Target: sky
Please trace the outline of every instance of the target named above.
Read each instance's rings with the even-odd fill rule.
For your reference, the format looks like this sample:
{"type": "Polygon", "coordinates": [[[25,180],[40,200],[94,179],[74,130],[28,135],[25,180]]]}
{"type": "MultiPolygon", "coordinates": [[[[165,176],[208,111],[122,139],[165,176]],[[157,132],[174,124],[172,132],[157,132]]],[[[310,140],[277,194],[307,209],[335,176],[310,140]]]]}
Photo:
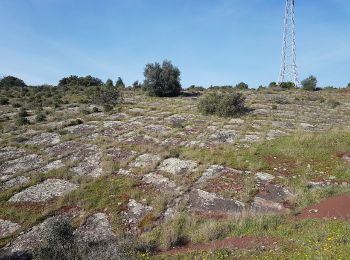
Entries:
{"type": "MultiPolygon", "coordinates": [[[[268,84],[272,81],[277,81],[280,67],[285,0],[98,0],[0,0],[0,76],[12,75],[20,78],[30,85],[49,84],[56,85],[61,78],[70,75],[92,75],[105,80],[109,78],[115,81],[120,76],[128,86],[136,80],[143,81],[144,64],[169,60],[180,69],[182,86],[187,87],[193,84],[207,87],[211,85],[233,85],[243,81],[254,87],[268,84]]],[[[316,76],[320,86],[346,86],[350,81],[350,0],[296,0],[297,62],[300,80],[312,74],[316,76]]]]}

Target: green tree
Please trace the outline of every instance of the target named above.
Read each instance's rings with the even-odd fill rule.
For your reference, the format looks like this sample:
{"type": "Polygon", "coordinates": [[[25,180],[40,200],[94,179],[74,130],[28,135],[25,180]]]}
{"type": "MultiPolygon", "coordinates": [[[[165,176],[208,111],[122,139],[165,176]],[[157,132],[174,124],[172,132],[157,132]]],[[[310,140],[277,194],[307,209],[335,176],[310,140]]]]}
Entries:
{"type": "Polygon", "coordinates": [[[145,78],[143,86],[145,91],[151,96],[165,97],[178,96],[181,92],[180,75],[180,71],[177,67],[173,66],[170,61],[164,60],[161,66],[158,62],[151,64],[147,64],[145,68],[144,73],[145,78]]]}
{"type": "Polygon", "coordinates": [[[350,88],[350,83],[348,83],[347,87],[350,88]]]}
{"type": "Polygon", "coordinates": [[[3,77],[0,81],[0,87],[8,88],[11,87],[24,87],[28,86],[24,83],[24,81],[20,79],[13,76],[5,76],[7,77],[3,77]]]}
{"type": "Polygon", "coordinates": [[[142,87],[142,85],[138,82],[140,81],[135,81],[132,85],[133,89],[141,89],[142,87]]]}
{"type": "Polygon", "coordinates": [[[271,82],[268,87],[269,88],[274,88],[278,86],[276,82],[271,82]]]}
{"type": "Polygon", "coordinates": [[[304,90],[311,91],[317,90],[316,89],[317,85],[317,81],[316,77],[315,77],[311,75],[312,76],[310,76],[302,81],[301,83],[304,90]]]}
{"type": "Polygon", "coordinates": [[[111,79],[107,79],[106,83],[104,84],[108,87],[113,87],[113,81],[111,79]]]}
{"type": "Polygon", "coordinates": [[[120,78],[122,77],[118,77],[118,78],[115,85],[117,88],[125,88],[125,85],[122,79],[120,78]]]}
{"type": "Polygon", "coordinates": [[[235,87],[236,89],[241,90],[245,90],[249,89],[249,88],[248,84],[244,83],[245,82],[242,82],[238,83],[235,87]]]}
{"type": "Polygon", "coordinates": [[[292,89],[296,87],[296,85],[292,82],[283,82],[279,83],[279,86],[283,89],[292,89]]]}

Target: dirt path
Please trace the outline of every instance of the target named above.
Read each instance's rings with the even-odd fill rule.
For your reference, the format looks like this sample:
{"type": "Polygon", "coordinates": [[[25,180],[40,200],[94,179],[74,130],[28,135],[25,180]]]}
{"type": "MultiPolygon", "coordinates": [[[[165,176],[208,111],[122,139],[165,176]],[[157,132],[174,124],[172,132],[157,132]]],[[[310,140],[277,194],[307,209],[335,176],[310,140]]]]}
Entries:
{"type": "Polygon", "coordinates": [[[304,219],[310,218],[333,219],[350,219],[350,196],[346,195],[341,195],[343,196],[338,196],[326,199],[317,204],[307,208],[303,209],[301,213],[295,216],[295,219],[299,220],[304,219]]]}

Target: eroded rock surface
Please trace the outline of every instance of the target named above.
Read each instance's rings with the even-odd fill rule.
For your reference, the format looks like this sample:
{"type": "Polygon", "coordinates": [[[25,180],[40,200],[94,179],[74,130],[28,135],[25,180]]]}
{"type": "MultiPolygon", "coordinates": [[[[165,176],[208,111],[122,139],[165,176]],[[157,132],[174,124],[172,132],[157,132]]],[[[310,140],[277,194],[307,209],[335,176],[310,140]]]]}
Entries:
{"type": "Polygon", "coordinates": [[[61,196],[74,190],[78,188],[78,185],[69,182],[64,180],[58,179],[48,179],[43,182],[30,187],[12,196],[9,200],[9,202],[44,202],[50,199],[61,196]]]}
{"type": "Polygon", "coordinates": [[[0,238],[3,238],[13,233],[19,229],[20,227],[20,225],[16,223],[12,222],[8,220],[6,220],[0,219],[0,238]]]}
{"type": "Polygon", "coordinates": [[[193,172],[197,167],[197,163],[193,161],[189,160],[181,160],[177,158],[168,158],[162,162],[158,168],[158,170],[163,171],[177,175],[187,174],[193,172]]]}

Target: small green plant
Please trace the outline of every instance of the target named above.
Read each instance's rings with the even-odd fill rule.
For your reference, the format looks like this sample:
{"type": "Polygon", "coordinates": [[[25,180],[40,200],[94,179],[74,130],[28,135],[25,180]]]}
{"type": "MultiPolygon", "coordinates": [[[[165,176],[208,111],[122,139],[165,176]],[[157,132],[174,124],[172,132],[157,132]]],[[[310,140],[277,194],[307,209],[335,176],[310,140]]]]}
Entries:
{"type": "Polygon", "coordinates": [[[0,97],[0,105],[8,105],[9,103],[9,99],[5,97],[0,97]]]}
{"type": "Polygon", "coordinates": [[[78,247],[75,241],[74,236],[74,231],[73,227],[69,223],[69,222],[63,219],[55,221],[51,223],[49,229],[46,234],[45,241],[45,245],[33,251],[33,259],[40,260],[53,259],[51,260],[70,259],[79,259],[78,251],[78,247]]]}
{"type": "Polygon", "coordinates": [[[273,104],[272,106],[272,110],[277,110],[277,108],[278,108],[276,104],[273,104]]]}
{"type": "Polygon", "coordinates": [[[109,104],[105,104],[104,106],[103,104],[103,108],[104,112],[108,112],[113,110],[113,106],[109,104]]]}
{"type": "Polygon", "coordinates": [[[198,106],[198,110],[202,113],[208,115],[215,115],[223,117],[229,117],[238,116],[248,112],[248,108],[245,105],[245,97],[240,93],[234,93],[236,92],[225,94],[219,94],[215,92],[207,95],[200,99],[198,106]]]}
{"type": "Polygon", "coordinates": [[[35,119],[37,123],[38,122],[41,122],[46,121],[46,115],[43,111],[39,111],[36,115],[35,119]]]}
{"type": "Polygon", "coordinates": [[[93,107],[92,112],[94,113],[98,113],[99,111],[100,110],[96,107],[93,107]]]}

